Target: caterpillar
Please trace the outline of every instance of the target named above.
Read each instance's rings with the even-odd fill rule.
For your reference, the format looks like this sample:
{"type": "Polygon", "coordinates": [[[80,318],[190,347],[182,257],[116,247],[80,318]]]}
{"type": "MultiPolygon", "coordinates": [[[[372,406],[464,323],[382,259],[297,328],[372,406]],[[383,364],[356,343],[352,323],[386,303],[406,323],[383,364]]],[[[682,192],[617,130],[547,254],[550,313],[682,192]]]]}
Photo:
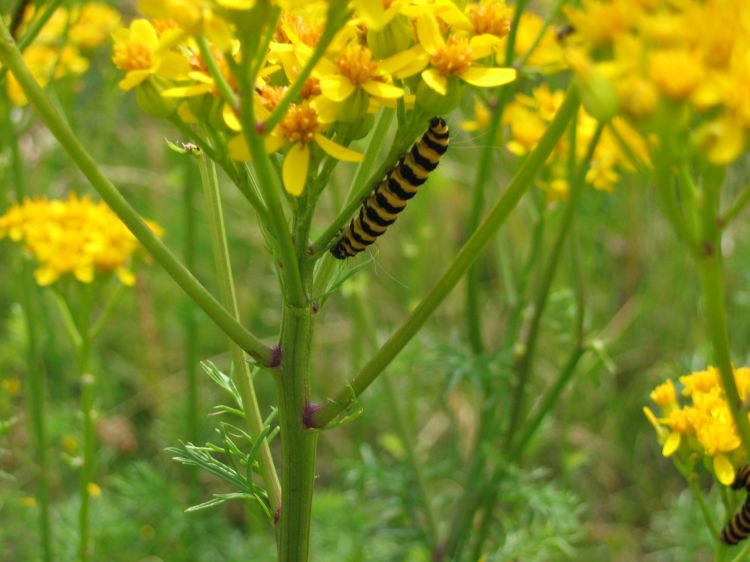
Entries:
{"type": "Polygon", "coordinates": [[[418,189],[426,180],[430,172],[436,168],[449,143],[449,133],[447,123],[440,117],[434,117],[430,122],[429,128],[418,142],[400,158],[396,165],[389,169],[361,206],[358,214],[353,218],[341,237],[330,250],[334,257],[341,260],[354,256],[365,249],[386,231],[388,227],[396,221],[397,216],[405,207],[408,201],[416,194],[418,189]]]}
{"type": "Polygon", "coordinates": [[[732,490],[739,490],[745,488],[750,492],[750,464],[742,466],[738,469],[736,474],[735,479],[731,485],[732,490]]]}
{"type": "MultiPolygon", "coordinates": [[[[742,507],[734,516],[731,520],[723,529],[720,536],[721,541],[728,545],[735,545],[750,536],[750,494],[742,507]]],[[[750,492],[750,465],[744,465],[738,469],[734,480],[731,486],[732,489],[737,490],[745,488],[750,492]]]]}

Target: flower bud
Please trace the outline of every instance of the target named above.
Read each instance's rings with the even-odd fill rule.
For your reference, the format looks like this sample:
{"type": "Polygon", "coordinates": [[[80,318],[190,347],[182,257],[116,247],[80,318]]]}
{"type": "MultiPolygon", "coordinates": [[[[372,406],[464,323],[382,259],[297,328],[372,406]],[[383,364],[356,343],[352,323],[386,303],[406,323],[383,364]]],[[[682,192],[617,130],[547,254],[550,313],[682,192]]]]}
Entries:
{"type": "Polygon", "coordinates": [[[391,20],[386,26],[378,30],[368,30],[367,35],[367,45],[377,59],[384,59],[408,49],[412,43],[413,32],[411,27],[411,23],[405,16],[399,15],[391,20]]]}
{"type": "Polygon", "coordinates": [[[340,104],[338,114],[339,120],[348,123],[354,123],[361,120],[367,113],[369,102],[369,95],[361,88],[356,88],[352,94],[340,104]]]}
{"type": "Polygon", "coordinates": [[[591,69],[590,71],[582,75],[577,75],[576,82],[582,104],[588,113],[599,121],[604,122],[608,121],[618,113],[619,107],[617,94],[612,82],[595,69],[591,69]]]}
{"type": "Polygon", "coordinates": [[[171,116],[176,111],[177,107],[175,100],[163,97],[158,83],[155,80],[151,79],[141,83],[136,90],[136,101],[138,105],[146,114],[159,118],[166,118],[171,116]]]}
{"type": "Polygon", "coordinates": [[[458,78],[454,76],[447,79],[446,95],[442,95],[431,88],[423,81],[418,84],[416,95],[416,105],[423,109],[428,115],[445,115],[457,107],[461,100],[461,84],[458,78]]]}

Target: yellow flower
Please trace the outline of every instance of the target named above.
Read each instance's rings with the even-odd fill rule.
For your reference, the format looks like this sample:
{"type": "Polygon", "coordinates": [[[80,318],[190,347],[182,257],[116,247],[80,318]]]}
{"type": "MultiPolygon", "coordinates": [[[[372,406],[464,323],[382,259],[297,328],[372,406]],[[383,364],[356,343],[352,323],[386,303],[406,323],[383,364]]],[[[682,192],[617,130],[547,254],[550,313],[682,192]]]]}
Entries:
{"type": "Polygon", "coordinates": [[[340,51],[334,60],[323,58],[316,67],[315,75],[320,81],[321,94],[334,102],[342,102],[351,96],[359,88],[374,98],[393,100],[404,96],[404,90],[392,84],[388,71],[379,62],[374,60],[371,52],[367,47],[351,42],[340,51]]]}
{"type": "MultiPolygon", "coordinates": [[[[53,283],[63,276],[70,275],[78,281],[84,283],[92,283],[97,273],[114,272],[124,285],[134,285],[135,277],[130,268],[130,262],[133,254],[138,248],[137,241],[111,210],[104,203],[94,203],[87,197],[80,199],[72,193],[67,200],[27,199],[20,205],[14,205],[0,219],[0,239],[8,237],[15,242],[22,243],[40,265],[34,272],[38,284],[45,286],[53,283]]],[[[155,224],[148,224],[159,236],[162,229],[155,224]]]]}
{"type": "Polygon", "coordinates": [[[165,52],[164,45],[171,43],[172,39],[179,31],[168,30],[159,37],[151,23],[143,18],[132,21],[129,28],[120,28],[113,34],[115,42],[114,48],[113,61],[117,67],[125,71],[126,75],[118,84],[121,89],[127,91],[137,86],[152,75],[157,75],[174,80],[184,78],[189,70],[189,65],[183,56],[175,52],[169,51],[165,52]]]}
{"type": "Polygon", "coordinates": [[[86,3],[77,9],[73,17],[74,21],[68,32],[71,41],[82,49],[92,49],[107,40],[112,32],[119,26],[120,16],[118,12],[105,4],[95,3],[86,3]]]}
{"type": "Polygon", "coordinates": [[[666,382],[659,385],[650,393],[651,400],[660,408],[661,412],[668,414],[677,404],[677,398],[675,386],[672,380],[668,379],[666,382]]]}
{"type": "Polygon", "coordinates": [[[429,56],[430,67],[422,71],[421,76],[425,83],[433,90],[442,95],[446,95],[449,77],[457,77],[470,84],[479,87],[496,87],[513,81],[516,77],[516,70],[510,68],[484,67],[473,65],[474,61],[488,56],[499,43],[499,38],[491,35],[476,35],[469,39],[456,35],[450,35],[446,41],[443,37],[437,20],[431,12],[426,12],[417,19],[417,32],[420,45],[429,56]]]}
{"type": "MultiPolygon", "coordinates": [[[[326,153],[341,161],[359,162],[364,158],[362,154],[346,148],[325,137],[321,131],[323,127],[318,120],[316,112],[306,100],[299,104],[292,104],[276,129],[266,137],[266,151],[271,152],[284,149],[285,153],[282,169],[282,178],[285,189],[290,195],[297,196],[301,195],[304,189],[308,174],[310,158],[310,143],[315,143],[326,153]]],[[[228,142],[229,155],[236,160],[250,160],[250,152],[243,135],[238,135],[228,142]]],[[[232,128],[239,129],[239,124],[233,116],[228,119],[225,110],[225,119],[232,128]]]]}

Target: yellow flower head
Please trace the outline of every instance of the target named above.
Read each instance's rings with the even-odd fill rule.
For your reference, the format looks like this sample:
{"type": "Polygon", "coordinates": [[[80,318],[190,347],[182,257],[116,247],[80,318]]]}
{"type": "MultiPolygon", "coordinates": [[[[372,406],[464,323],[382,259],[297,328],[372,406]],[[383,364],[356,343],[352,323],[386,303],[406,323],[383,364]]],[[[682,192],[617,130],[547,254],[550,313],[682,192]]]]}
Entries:
{"type": "MultiPolygon", "coordinates": [[[[741,447],[741,441],[736,429],[716,368],[710,367],[678,378],[684,387],[681,394],[690,403],[681,405],[671,379],[659,385],[651,392],[650,397],[659,407],[665,417],[657,419],[649,409],[647,416],[656,429],[659,443],[663,445],[662,451],[665,456],[670,456],[679,451],[696,453],[704,458],[721,484],[730,485],[734,478],[734,463],[746,456],[741,447]],[[672,430],[666,437],[662,426],[672,430]]],[[[750,383],[750,369],[744,367],[734,371],[741,396],[746,396],[750,383]]]]}
{"type": "MultiPolygon", "coordinates": [[[[137,241],[111,210],[103,203],[94,203],[87,197],[79,198],[72,193],[67,200],[27,199],[22,204],[13,205],[0,219],[0,239],[8,237],[15,242],[22,243],[40,265],[35,272],[36,281],[43,286],[49,285],[61,278],[69,275],[83,283],[91,283],[97,275],[113,271],[124,285],[133,285],[136,279],[130,268],[132,255],[138,248],[137,241]]],[[[154,223],[148,224],[160,236],[161,228],[154,223]]]]}
{"type": "Polygon", "coordinates": [[[176,52],[166,50],[166,45],[171,44],[175,36],[180,31],[165,31],[160,37],[151,23],[143,18],[132,21],[129,28],[121,28],[115,31],[114,36],[115,43],[114,48],[113,61],[117,67],[126,72],[126,76],[118,84],[121,89],[127,91],[137,86],[154,74],[170,79],[175,79],[185,78],[190,69],[188,62],[183,56],[176,52]]]}

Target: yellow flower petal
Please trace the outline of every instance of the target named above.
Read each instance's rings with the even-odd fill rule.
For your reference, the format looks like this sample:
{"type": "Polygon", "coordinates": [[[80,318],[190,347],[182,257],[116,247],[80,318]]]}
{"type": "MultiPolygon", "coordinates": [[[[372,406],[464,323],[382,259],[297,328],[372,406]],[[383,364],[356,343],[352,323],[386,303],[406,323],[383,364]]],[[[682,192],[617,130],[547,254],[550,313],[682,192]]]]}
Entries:
{"type": "Polygon", "coordinates": [[[354,0],[354,4],[356,7],[358,15],[363,21],[368,29],[376,31],[382,28],[387,23],[385,17],[385,11],[383,7],[382,2],[369,0],[354,0]]]}
{"type": "Polygon", "coordinates": [[[40,267],[34,271],[34,275],[38,285],[42,286],[46,286],[50,285],[56,281],[60,277],[57,271],[50,267],[40,267]]]}
{"type": "Polygon", "coordinates": [[[396,86],[386,83],[374,80],[368,80],[362,84],[362,88],[371,95],[377,97],[389,99],[398,99],[404,95],[404,90],[396,86]]]}
{"type": "Polygon", "coordinates": [[[440,31],[439,25],[436,19],[430,11],[426,10],[417,18],[417,34],[421,45],[429,54],[433,55],[446,44],[440,31]]]}
{"type": "Polygon", "coordinates": [[[339,160],[347,162],[361,162],[364,156],[360,153],[346,148],[332,141],[321,134],[317,133],[315,135],[315,141],[326,153],[339,160]]]}
{"type": "Polygon", "coordinates": [[[453,29],[459,29],[465,32],[470,33],[474,31],[471,21],[455,3],[449,0],[437,1],[435,9],[438,16],[453,29]]]}
{"type": "Polygon", "coordinates": [[[662,453],[664,457],[669,457],[677,451],[680,445],[681,441],[681,435],[676,432],[671,432],[667,438],[663,446],[662,453]]]}
{"type": "Polygon", "coordinates": [[[284,186],[288,193],[294,196],[299,196],[303,192],[306,181],[309,164],[309,147],[303,143],[294,143],[288,150],[284,159],[282,174],[284,186]]]}
{"type": "Polygon", "coordinates": [[[436,69],[434,68],[430,68],[423,71],[421,76],[425,83],[433,90],[442,95],[447,95],[447,78],[436,69]]]}
{"type": "Polygon", "coordinates": [[[211,92],[214,88],[205,84],[195,84],[193,85],[176,87],[167,89],[161,92],[161,96],[167,98],[180,98],[193,97],[211,92]]]}
{"type": "Polygon", "coordinates": [[[346,99],[351,95],[355,88],[354,84],[348,79],[342,75],[338,74],[334,74],[325,77],[320,80],[320,85],[322,94],[333,101],[342,101],[346,99]]]}
{"type": "Polygon", "coordinates": [[[265,137],[264,145],[266,152],[270,154],[275,152],[279,150],[284,146],[285,142],[283,138],[278,136],[273,135],[269,135],[265,137]]]}
{"type": "Polygon", "coordinates": [[[721,454],[714,457],[713,465],[714,471],[720,483],[726,486],[730,486],[733,482],[735,477],[735,471],[731,463],[725,455],[721,454]]]}
{"type": "Polygon", "coordinates": [[[471,67],[459,75],[463,80],[472,85],[485,88],[503,85],[511,82],[516,79],[516,70],[509,68],[493,68],[471,67]]]}
{"type": "Polygon", "coordinates": [[[245,140],[244,136],[241,134],[232,138],[227,144],[227,149],[231,159],[241,161],[250,161],[251,157],[249,149],[245,140]]]}
{"type": "Polygon", "coordinates": [[[125,286],[130,287],[134,286],[136,281],[136,277],[133,272],[123,267],[120,267],[115,270],[115,272],[118,278],[125,286]]]}
{"type": "Polygon", "coordinates": [[[381,61],[378,66],[383,73],[399,78],[404,78],[417,73],[424,69],[429,63],[430,56],[420,45],[416,45],[411,48],[391,56],[381,61]]]}
{"type": "Polygon", "coordinates": [[[118,87],[124,91],[128,91],[132,89],[137,86],[149,77],[151,71],[147,70],[137,70],[126,73],[127,74],[122,80],[118,82],[118,87]]]}
{"type": "Polygon", "coordinates": [[[474,35],[470,40],[470,43],[472,55],[472,59],[476,60],[481,59],[491,54],[501,41],[499,37],[489,34],[474,35]]]}
{"type": "Polygon", "coordinates": [[[229,104],[224,104],[222,111],[222,116],[225,123],[232,131],[238,132],[242,130],[241,124],[236,114],[229,104]]]}

